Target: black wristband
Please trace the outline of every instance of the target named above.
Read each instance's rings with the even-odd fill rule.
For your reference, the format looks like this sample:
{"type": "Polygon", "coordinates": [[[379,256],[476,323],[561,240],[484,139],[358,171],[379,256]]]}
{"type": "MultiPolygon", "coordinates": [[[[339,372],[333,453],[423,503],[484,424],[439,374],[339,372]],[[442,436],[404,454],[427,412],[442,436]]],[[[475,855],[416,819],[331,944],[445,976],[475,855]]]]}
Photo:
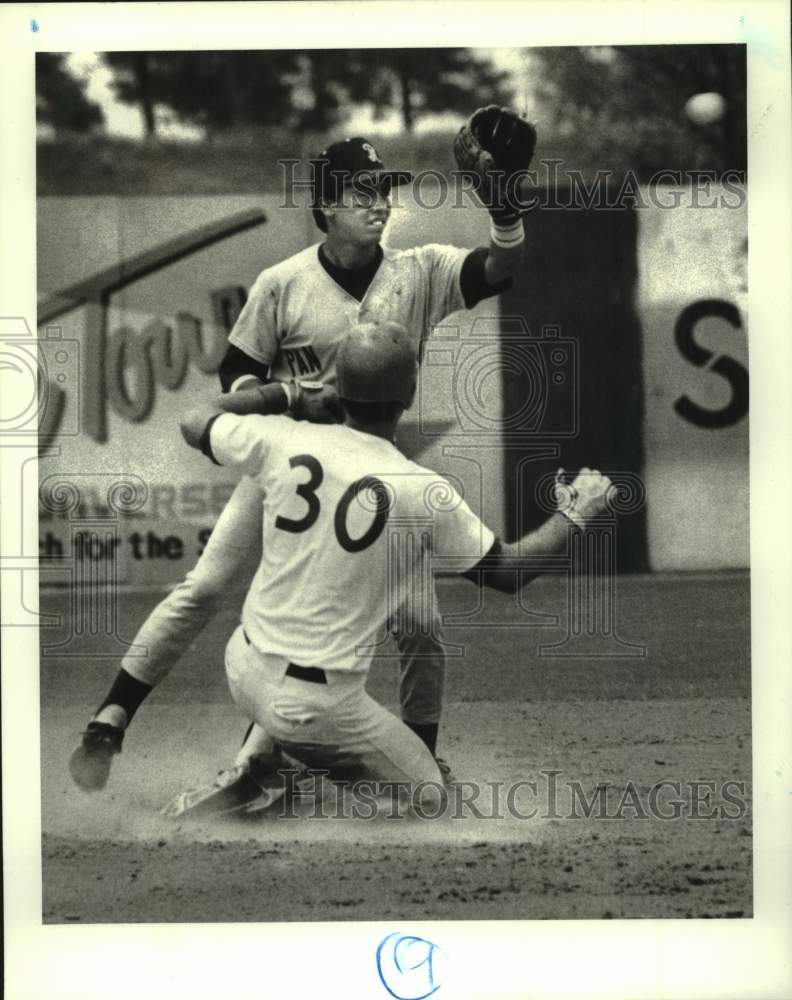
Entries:
{"type": "Polygon", "coordinates": [[[132,719],[137,709],[153,689],[152,686],[138,680],[122,668],[119,672],[104,700],[97,710],[97,714],[108,705],[118,705],[126,712],[128,723],[132,719]]]}

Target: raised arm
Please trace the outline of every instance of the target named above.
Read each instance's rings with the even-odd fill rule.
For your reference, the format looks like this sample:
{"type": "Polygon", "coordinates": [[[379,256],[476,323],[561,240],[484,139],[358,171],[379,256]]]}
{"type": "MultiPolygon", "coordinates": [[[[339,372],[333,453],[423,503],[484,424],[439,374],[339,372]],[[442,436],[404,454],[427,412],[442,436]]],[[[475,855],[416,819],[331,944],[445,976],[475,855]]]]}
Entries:
{"type": "Polygon", "coordinates": [[[571,484],[565,484],[562,469],[556,476],[556,494],[559,510],[539,527],[514,543],[495,542],[489,553],[474,567],[462,575],[481,586],[487,586],[503,592],[514,593],[543,572],[535,563],[539,558],[558,554],[565,548],[571,525],[576,530],[584,529],[590,520],[605,513],[607,509],[606,499],[612,484],[608,477],[595,470],[583,468],[571,484]]]}
{"type": "Polygon", "coordinates": [[[472,181],[474,189],[490,214],[492,221],[488,251],[484,266],[485,279],[492,286],[516,274],[522,262],[524,241],[523,212],[518,196],[518,181],[529,168],[536,144],[536,134],[534,126],[509,109],[492,105],[477,110],[459,131],[454,144],[454,154],[460,170],[472,181]]]}

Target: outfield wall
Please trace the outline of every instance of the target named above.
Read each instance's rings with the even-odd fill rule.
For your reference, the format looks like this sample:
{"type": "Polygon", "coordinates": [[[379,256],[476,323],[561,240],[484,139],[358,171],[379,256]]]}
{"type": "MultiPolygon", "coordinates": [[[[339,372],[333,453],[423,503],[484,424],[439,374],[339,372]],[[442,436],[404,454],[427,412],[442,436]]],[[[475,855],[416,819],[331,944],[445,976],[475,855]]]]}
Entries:
{"type": "Polygon", "coordinates": [[[749,469],[747,293],[747,231],[745,210],[681,207],[672,211],[650,213],[643,217],[639,242],[637,302],[643,334],[644,432],[644,475],[648,499],[647,538],[652,569],[705,569],[749,566],[749,469]]]}
{"type": "MultiPolygon", "coordinates": [[[[747,349],[739,287],[745,208],[648,208],[613,211],[542,211],[530,216],[526,271],[508,295],[446,320],[427,345],[418,401],[405,422],[401,445],[420,461],[454,478],[476,511],[499,533],[510,538],[540,518],[532,490],[546,467],[584,463],[643,474],[648,488],[647,508],[624,521],[621,565],[625,568],[717,568],[747,565],[747,418],[742,408],[747,349]]],[[[227,474],[185,447],[178,432],[178,415],[192,400],[214,394],[228,329],[258,271],[316,240],[319,234],[304,209],[282,209],[276,196],[194,198],[43,198],[38,205],[38,278],[41,337],[50,386],[43,430],[55,434],[41,458],[40,554],[46,559],[45,583],[88,578],[114,549],[114,571],[128,583],[172,582],[192,565],[233,485],[227,474]],[[184,246],[153,253],[135,280],[125,283],[137,255],[246,212],[250,227],[195,251],[184,246]],[[164,265],[161,258],[178,252],[183,256],[164,265]]],[[[391,245],[403,247],[432,241],[474,246],[487,240],[488,218],[485,211],[450,205],[429,210],[433,195],[423,189],[424,208],[402,193],[387,235],[391,245]]]]}

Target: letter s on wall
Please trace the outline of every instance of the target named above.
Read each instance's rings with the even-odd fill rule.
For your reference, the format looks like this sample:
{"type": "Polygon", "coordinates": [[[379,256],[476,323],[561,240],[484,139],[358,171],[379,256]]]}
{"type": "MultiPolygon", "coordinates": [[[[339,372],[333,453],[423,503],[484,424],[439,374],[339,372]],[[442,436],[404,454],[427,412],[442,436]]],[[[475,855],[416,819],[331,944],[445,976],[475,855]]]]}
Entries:
{"type": "Polygon", "coordinates": [[[695,302],[683,309],[676,322],[674,332],[676,345],[682,355],[694,365],[720,375],[728,382],[731,389],[731,400],[719,410],[713,410],[702,407],[685,395],[679,397],[674,404],[675,411],[684,419],[697,426],[712,429],[727,427],[737,423],[749,412],[749,379],[747,370],[741,363],[726,355],[719,355],[712,364],[713,353],[697,344],[694,337],[695,326],[702,318],[713,317],[723,319],[736,329],[742,328],[739,310],[734,304],[720,299],[708,299],[695,302]]]}

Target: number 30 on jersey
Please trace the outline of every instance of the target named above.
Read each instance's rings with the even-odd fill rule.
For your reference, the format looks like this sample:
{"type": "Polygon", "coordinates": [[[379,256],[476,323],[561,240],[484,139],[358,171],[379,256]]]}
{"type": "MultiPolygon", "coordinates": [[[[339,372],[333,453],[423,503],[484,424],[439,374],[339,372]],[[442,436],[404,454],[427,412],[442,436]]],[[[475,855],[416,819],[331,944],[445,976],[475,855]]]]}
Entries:
{"type": "MultiPolygon", "coordinates": [[[[389,492],[382,481],[373,476],[364,476],[349,485],[339,500],[334,514],[334,530],[337,541],[345,551],[352,553],[363,551],[375,542],[385,528],[390,512],[391,500],[389,492]],[[363,490],[368,490],[375,497],[374,517],[372,523],[363,535],[353,539],[348,532],[347,519],[350,504],[363,490]]],[[[274,523],[276,528],[293,533],[299,533],[309,530],[318,518],[321,508],[318,492],[324,478],[324,470],[318,459],[311,454],[301,454],[290,457],[289,464],[292,469],[303,467],[309,472],[309,480],[296,486],[296,492],[308,505],[304,516],[298,520],[278,515],[274,523]]]]}

